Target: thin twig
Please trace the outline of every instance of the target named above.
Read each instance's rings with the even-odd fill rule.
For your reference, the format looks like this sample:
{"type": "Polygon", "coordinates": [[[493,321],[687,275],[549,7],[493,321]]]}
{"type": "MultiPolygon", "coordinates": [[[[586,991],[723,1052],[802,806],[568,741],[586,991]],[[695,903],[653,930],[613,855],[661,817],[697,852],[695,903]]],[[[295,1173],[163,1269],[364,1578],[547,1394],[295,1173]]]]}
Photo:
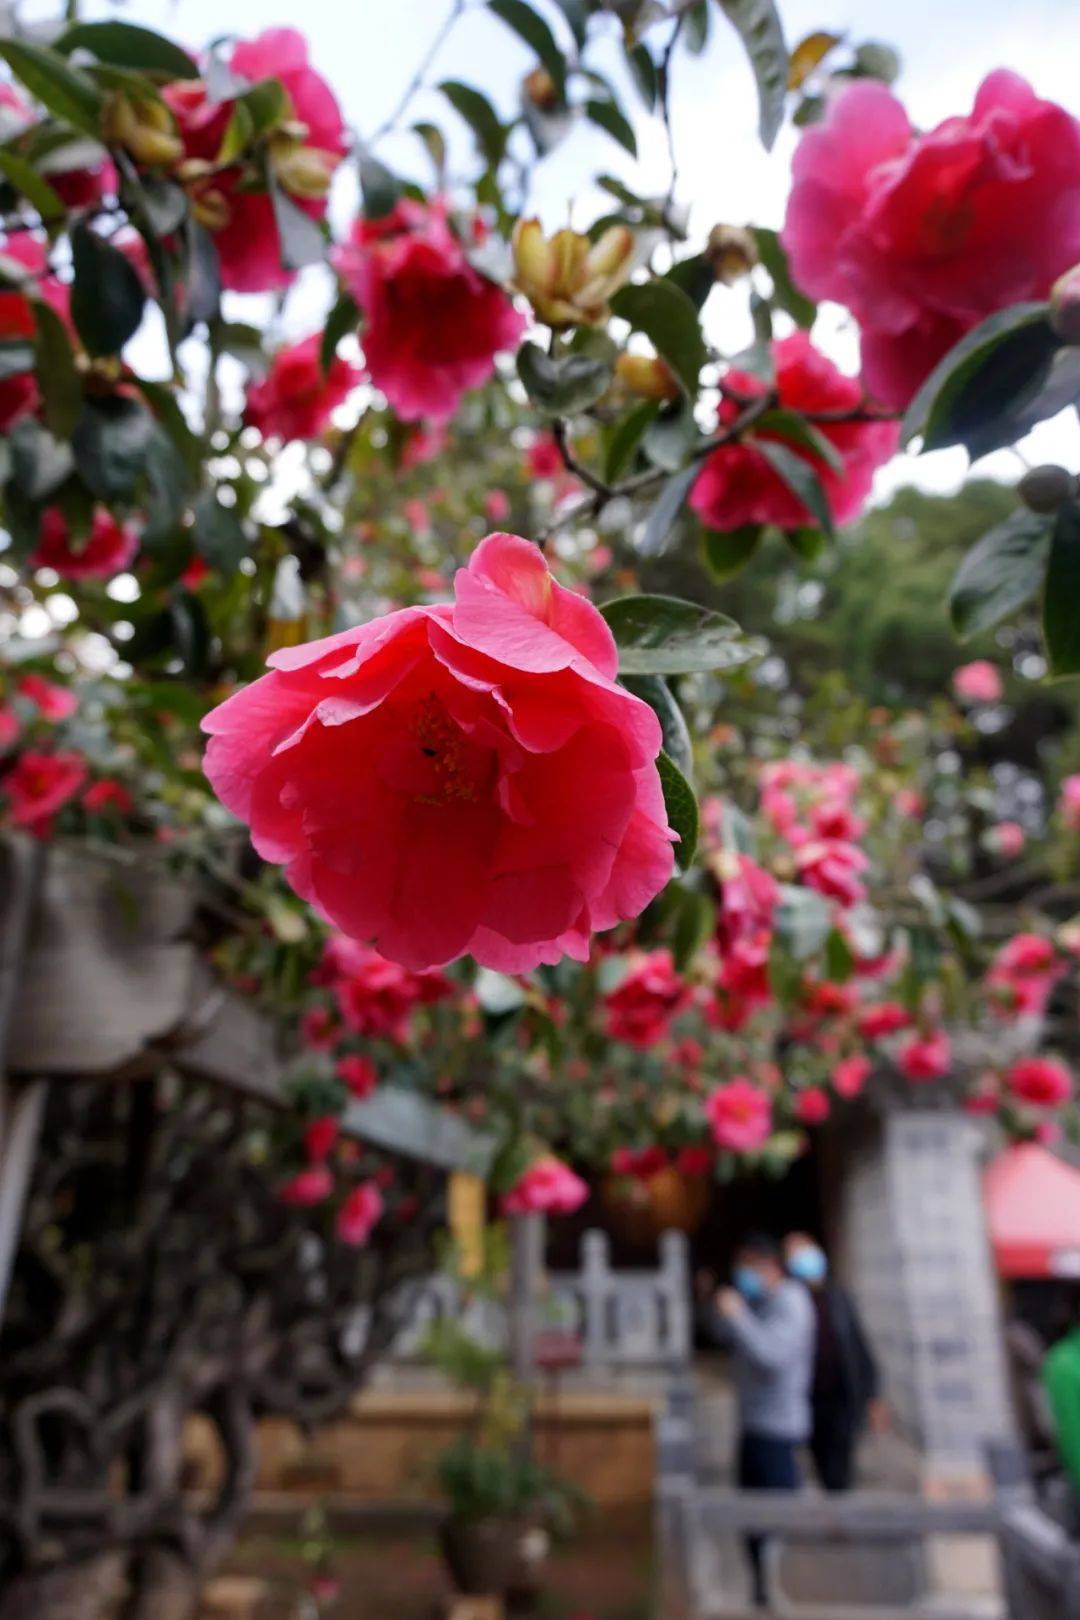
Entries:
{"type": "Polygon", "coordinates": [[[373,144],[396,128],[413,98],[421,89],[429,71],[454,26],[467,9],[467,0],[454,0],[452,7],[434,37],[397,103],[391,112],[370,137],[369,144],[373,144]]]}

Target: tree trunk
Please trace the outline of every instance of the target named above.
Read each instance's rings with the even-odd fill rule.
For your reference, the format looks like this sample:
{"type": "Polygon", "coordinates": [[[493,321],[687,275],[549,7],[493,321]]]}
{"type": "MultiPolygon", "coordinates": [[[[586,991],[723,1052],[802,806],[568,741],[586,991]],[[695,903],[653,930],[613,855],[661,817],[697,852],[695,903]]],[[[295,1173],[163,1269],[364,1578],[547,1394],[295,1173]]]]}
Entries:
{"type": "Polygon", "coordinates": [[[124,1592],[123,1561],[119,1554],[109,1554],[75,1566],[24,1574],[14,1578],[0,1597],[0,1620],[115,1620],[124,1592]]]}
{"type": "Polygon", "coordinates": [[[124,1620],[192,1620],[197,1613],[203,1581],[201,1573],[174,1551],[163,1548],[150,1549],[140,1560],[132,1582],[132,1591],[124,1612],[124,1620]]]}

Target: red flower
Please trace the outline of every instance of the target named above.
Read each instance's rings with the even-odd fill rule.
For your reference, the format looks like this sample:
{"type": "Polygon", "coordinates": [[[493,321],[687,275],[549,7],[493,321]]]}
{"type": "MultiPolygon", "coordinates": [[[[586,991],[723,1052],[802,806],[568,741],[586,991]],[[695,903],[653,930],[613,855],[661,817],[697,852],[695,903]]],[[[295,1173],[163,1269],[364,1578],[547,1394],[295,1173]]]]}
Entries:
{"type": "Polygon", "coordinates": [[[924,1036],[917,1036],[904,1044],[897,1053],[897,1062],[905,1078],[914,1083],[936,1080],[945,1077],[952,1065],[951,1043],[945,1032],[938,1030],[924,1036]]]}
{"type": "MultiPolygon", "coordinates": [[[[272,78],[280,80],[289,100],[292,120],[306,128],[303,140],[306,155],[328,178],[348,149],[341,111],[328,83],[309,65],[307,42],[297,30],[276,27],[235,46],[228,64],[230,72],[251,84],[272,78]]],[[[252,175],[246,166],[235,165],[205,182],[224,202],[226,222],[213,232],[218,252],[223,287],[240,292],[257,292],[287,286],[297,273],[283,266],[281,245],[271,197],[265,189],[250,189],[252,175]]],[[[175,117],[187,158],[215,164],[223,137],[235,110],[233,100],[210,101],[204,81],[186,80],[167,85],[163,93],[175,117]]],[[[294,194],[293,201],[314,219],[322,219],[326,212],[326,198],[294,194]]],[[[279,183],[289,191],[288,167],[278,170],[279,183]]]]}
{"type": "Polygon", "coordinates": [[[617,653],[611,633],[596,608],[555,583],[538,548],[515,536],[487,538],[455,579],[455,603],[405,609],[318,642],[273,653],[268,674],[207,715],[206,771],[221,800],[248,824],[262,858],[283,865],[292,887],[352,938],[373,942],[382,955],[418,971],[468,953],[483,965],[515,973],[569,955],[587,960],[590,934],[637,915],[667,882],[674,862],[656,761],[661,733],[653,710],[616,683],[617,653]]]}
{"type": "MultiPolygon", "coordinates": [[[[2,247],[3,255],[21,265],[34,280],[37,292],[64,320],[68,321],[69,289],[47,270],[48,245],[28,232],[16,232],[6,237],[2,247]]],[[[40,402],[40,394],[33,370],[15,373],[0,380],[0,432],[7,433],[15,423],[36,410],[40,402]]],[[[32,302],[20,291],[13,288],[0,289],[0,339],[10,341],[34,338],[36,323],[32,302]]]]}
{"type": "Polygon", "coordinates": [[[856,1054],[843,1059],[835,1065],[830,1078],[833,1088],[838,1095],[846,1099],[852,1099],[860,1095],[871,1072],[873,1066],[868,1058],[860,1054],[856,1054]]]}
{"type": "Polygon", "coordinates": [[[43,752],[26,750],[1,782],[9,803],[8,818],[13,823],[44,833],[50,817],[77,794],[85,780],[88,771],[82,755],[69,751],[43,752]]]}
{"type": "Polygon", "coordinates": [[[807,1126],[815,1126],[824,1122],[829,1116],[831,1109],[830,1099],[826,1090],[819,1086],[807,1086],[796,1093],[794,1100],[794,1112],[798,1121],[807,1126]]]}
{"type": "Polygon", "coordinates": [[[17,740],[21,729],[18,717],[12,709],[7,705],[0,703],[0,751],[6,751],[17,740]]]}
{"type": "MultiPolygon", "coordinates": [[[[718,447],[706,460],[689,497],[691,506],[707,527],[726,532],[755,524],[771,524],[786,530],[817,526],[815,518],[755,446],[754,437],[718,447]]],[[[843,469],[836,470],[810,450],[783,439],[784,447],[809,465],[818,476],[835,522],[841,525],[858,516],[869,495],[875,470],[891,458],[898,444],[899,426],[889,421],[820,422],[817,427],[839,453],[843,469]]],[[[775,382],[781,408],[817,414],[851,413],[863,405],[862,385],[845,375],[813,346],[807,333],[800,331],[773,343],[775,382]]],[[[766,391],[766,385],[757,375],[731,370],[721,384],[731,392],[723,398],[718,415],[719,426],[731,425],[743,409],[734,396],[752,400],[766,391]]],[[[776,441],[777,435],[764,432],[755,436],[760,441],[776,441]]]]}
{"type": "Polygon", "coordinates": [[[454,414],[463,393],[484,384],[493,374],[496,354],[516,346],[526,324],[502,290],[472,266],[450,224],[446,204],[438,199],[427,206],[405,197],[382,219],[356,221],[349,241],[333,256],[337,270],[364,312],[363,347],[370,376],[402,420],[444,422],[454,414]]]}
{"type": "Polygon", "coordinates": [[[340,1029],[328,1008],[321,1006],[315,1006],[306,1010],[302,1015],[300,1021],[300,1033],[305,1044],[314,1050],[330,1050],[336,1043],[340,1029]]]}
{"type": "Polygon", "coordinates": [[[678,1173],[687,1177],[706,1176],[711,1173],[714,1162],[714,1152],[706,1145],[689,1145],[680,1150],[676,1157],[675,1166],[678,1173]]]}
{"type": "Polygon", "coordinates": [[[558,444],[552,434],[539,434],[531,441],[526,452],[526,470],[532,479],[554,480],[560,478],[566,469],[558,444]]]}
{"type": "Polygon", "coordinates": [[[112,778],[102,778],[87,788],[82,797],[83,808],[90,814],[99,814],[111,810],[121,816],[129,815],[134,807],[132,796],[123,784],[112,778]]]}
{"type": "Polygon", "coordinates": [[[73,691],[48,680],[39,674],[29,673],[19,678],[16,688],[19,694],[35,706],[42,718],[54,722],[63,721],[75,713],[78,707],[78,699],[73,691]]]}
{"type": "Polygon", "coordinates": [[[314,439],[324,430],[334,409],[343,402],[362,378],[362,372],[345,359],[335,356],[325,372],[319,359],[323,333],[316,333],[275,353],[266,376],[248,389],[244,420],[265,438],[278,438],[285,441],[314,439]]]}
{"type": "Polygon", "coordinates": [[[868,857],[858,846],[835,839],[816,839],[799,847],[795,856],[800,875],[807,886],[848,908],[866,897],[866,889],[858,875],[869,866],[868,857]]]}
{"type": "Polygon", "coordinates": [[[339,1058],[336,1067],[336,1073],[346,1086],[353,1098],[363,1100],[370,1096],[376,1088],[378,1081],[377,1071],[371,1059],[365,1056],[352,1054],[339,1058]]]}
{"type": "Polygon", "coordinates": [[[30,559],[31,568],[51,568],[62,577],[75,580],[109,579],[130,567],[139,547],[139,538],[134,529],[117,521],[103,506],[94,510],[89,537],[73,537],[63,512],[59,507],[48,507],[41,514],[36,551],[30,559]]]}
{"type": "Polygon", "coordinates": [[[952,117],[925,134],[915,135],[900,104],[886,87],[871,80],[855,84],[833,103],[824,122],[805,133],[796,154],[783,239],[797,284],[812,297],[833,299],[851,308],[862,329],[863,372],[871,394],[891,407],[903,407],[940,358],[964,333],[1000,308],[1047,296],[1055,279],[1080,259],[1080,124],[1059,106],[1038,99],[1024,80],[1002,69],[982,82],[971,115],[952,117]]]}
{"type": "Polygon", "coordinates": [[[717,1147],[746,1154],[760,1149],[768,1139],[772,1130],[772,1107],[768,1094],[743,1077],[737,1077],[716,1089],[706,1101],[705,1112],[717,1147]]]}
{"type": "Polygon", "coordinates": [[[338,1138],[340,1127],[338,1118],[333,1115],[326,1115],[309,1123],[304,1132],[305,1153],[311,1165],[322,1165],[328,1158],[338,1138]]]}
{"type": "Polygon", "coordinates": [[[301,1171],[281,1185],[278,1194],[282,1202],[295,1207],[311,1207],[323,1202],[332,1194],[334,1183],[332,1172],[325,1165],[317,1165],[301,1171]]]}
{"type": "Polygon", "coordinates": [[[336,1229],[339,1239],[348,1246],[357,1247],[364,1246],[384,1213],[384,1201],[377,1185],[371,1180],[358,1185],[349,1192],[339,1210],[336,1229]]]}
{"type": "Polygon", "coordinates": [[[588,1199],[588,1185],[566,1165],[553,1156],[547,1156],[534,1163],[502,1199],[502,1208],[504,1215],[533,1213],[564,1214],[574,1213],[588,1199]]]}
{"type": "Polygon", "coordinates": [[[651,1047],[667,1034],[672,1020],[688,1003],[690,991],[676,971],[671,952],[666,949],[660,949],[639,957],[617,988],[604,998],[605,1028],[610,1038],[626,1042],[642,1050],[651,1047]]]}
{"type": "Polygon", "coordinates": [[[866,1039],[875,1040],[894,1034],[908,1027],[911,1021],[910,1013],[901,1005],[893,1002],[884,1002],[879,1004],[866,1007],[858,1014],[857,1023],[860,1032],[866,1039]]]}
{"type": "Polygon", "coordinates": [[[1055,986],[1065,971],[1052,942],[1041,935],[1024,933],[1014,936],[998,951],[986,976],[986,985],[996,1012],[1005,1018],[1039,1015],[1043,1012],[1055,986]]]}
{"type": "Polygon", "coordinates": [[[1021,1059],[1011,1065],[1004,1075],[1005,1086],[1014,1097],[1029,1104],[1042,1107],[1058,1107],[1067,1102],[1073,1095],[1074,1086],[1072,1074],[1065,1064],[1052,1058],[1035,1056],[1021,1059]]]}
{"type": "Polygon", "coordinates": [[[612,1172],[616,1175],[646,1182],[668,1166],[668,1155],[657,1143],[643,1148],[620,1147],[614,1150],[611,1157],[610,1165],[612,1172]]]}
{"type": "Polygon", "coordinates": [[[408,1039],[410,1018],[417,1006],[439,1000],[451,992],[450,982],[441,973],[415,973],[388,959],[372,948],[342,936],[336,936],[328,942],[319,972],[319,979],[332,985],[342,1018],[348,1027],[359,1034],[403,1043],[408,1039]]]}

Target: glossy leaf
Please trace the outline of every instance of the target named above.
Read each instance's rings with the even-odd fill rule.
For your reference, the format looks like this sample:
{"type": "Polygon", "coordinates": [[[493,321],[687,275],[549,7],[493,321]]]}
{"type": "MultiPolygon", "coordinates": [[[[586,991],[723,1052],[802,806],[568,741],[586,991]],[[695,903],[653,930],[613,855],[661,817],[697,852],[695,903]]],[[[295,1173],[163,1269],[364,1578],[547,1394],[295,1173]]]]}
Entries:
{"type": "Polygon", "coordinates": [[[656,714],[661,724],[663,749],[689,781],[693,775],[693,760],[691,739],[684,715],[667,682],[658,675],[635,675],[620,671],[620,681],[628,690],[648,704],[656,714]]]}
{"type": "Polygon", "coordinates": [[[396,177],[380,160],[365,152],[359,159],[359,171],[364,213],[369,220],[383,218],[391,212],[402,195],[402,185],[396,177]]]}
{"type": "Polygon", "coordinates": [[[797,326],[806,329],[812,328],[817,312],[816,304],[800,292],[791,278],[788,260],[778,233],[763,227],[754,227],[753,232],[760,261],[772,281],[774,303],[792,317],[797,326]]]}
{"type": "Polygon", "coordinates": [[[347,334],[357,329],[360,319],[360,311],[352,295],[342,290],[327,318],[320,347],[320,363],[323,370],[328,371],[341,341],[347,334]]]}
{"type": "Polygon", "coordinates": [[[82,412],[83,402],[83,389],[67,327],[59,315],[43,301],[34,304],[35,336],[34,347],[35,369],[42,398],[42,412],[47,427],[61,440],[70,438],[82,412]]]}
{"type": "Polygon", "coordinates": [[[205,491],[192,507],[193,527],[196,547],[205,560],[223,573],[232,572],[247,553],[248,545],[242,522],[235,509],[224,507],[213,491],[205,491]]]}
{"type": "Polygon", "coordinates": [[[632,466],[645,434],[655,419],[658,411],[657,403],[644,400],[617,423],[608,441],[605,462],[605,478],[610,482],[617,482],[632,466]]]}
{"type": "Polygon", "coordinates": [[[683,509],[690,492],[698,476],[700,469],[696,464],[684,468],[666,481],[649,513],[638,546],[640,553],[647,557],[656,556],[666,549],[669,537],[683,509]]]}
{"type": "Polygon", "coordinates": [[[655,110],[659,93],[659,76],[656,64],[647,47],[641,43],[626,47],[626,60],[636,87],[646,107],[650,112],[655,110]]]}
{"type": "Polygon", "coordinates": [[[657,767],[663,792],[668,824],[680,838],[675,847],[676,864],[684,872],[692,862],[696,850],[699,827],[699,815],[696,797],[687,779],[667,754],[661,750],[657,760],[657,767]]]}
{"type": "Polygon", "coordinates": [[[830,506],[818,476],[806,460],[784,445],[773,441],[755,440],[754,447],[769,463],[773,470],[806,508],[810,516],[826,534],[831,535],[834,528],[830,506]]]}
{"type": "Polygon", "coordinates": [[[668,596],[639,595],[621,597],[600,608],[619,648],[620,675],[657,675],[682,674],[730,668],[747,660],[753,654],[736,623],[725,615],[695,603],[668,596]]]}
{"type": "Polygon", "coordinates": [[[0,39],[0,55],[26,89],[53,114],[72,126],[98,138],[103,97],[91,78],[56,52],[26,41],[0,39]]]}
{"type": "Polygon", "coordinates": [[[611,379],[611,367],[603,360],[586,353],[575,353],[552,357],[534,343],[525,343],[517,354],[517,370],[532,402],[551,416],[571,416],[585,410],[605,393],[611,379]]]}
{"type": "Polygon", "coordinates": [[[718,0],[721,8],[739,34],[749,57],[758,87],[759,109],[759,135],[766,149],[771,149],[783,121],[789,71],[789,60],[778,10],[773,0],[718,0]]]}
{"type": "Polygon", "coordinates": [[[190,55],[170,40],[155,31],[117,19],[93,22],[80,22],[68,27],[55,43],[55,50],[66,55],[78,49],[86,50],[103,62],[140,72],[160,74],[171,80],[199,78],[199,68],[190,55]]]}
{"type": "Polygon", "coordinates": [[[6,149],[0,147],[0,173],[35,209],[45,224],[55,223],[66,216],[66,205],[56,191],[31,163],[6,149]]]}
{"type": "Polygon", "coordinates": [[[457,81],[443,81],[438,88],[471,129],[483,156],[491,168],[497,167],[505,152],[507,132],[488,98],[473,87],[457,81]]]}
{"type": "Polygon", "coordinates": [[[1080,503],[1071,500],[1060,508],[1054,520],[1047,568],[1043,612],[1043,628],[1051,678],[1057,679],[1080,674],[1080,503]]]}
{"type": "Polygon", "coordinates": [[[636,135],[632,125],[615,101],[592,98],[585,102],[585,114],[592,123],[603,130],[613,138],[633,157],[637,157],[637,144],[636,135]]]}
{"type": "Polygon", "coordinates": [[[1037,597],[1045,575],[1050,546],[1051,518],[1021,510],[980,538],[964,557],[951,585],[949,600],[950,613],[956,633],[964,640],[991,628],[1037,597]]]}
{"type": "Polygon", "coordinates": [[[763,525],[748,525],[735,530],[724,532],[705,529],[702,534],[702,549],[705,563],[713,577],[719,581],[727,580],[739,572],[756,553],[763,539],[764,529],[763,525]]]}
{"type": "Polygon", "coordinates": [[[287,269],[296,270],[325,261],[327,248],[326,239],[318,222],[311,218],[277,183],[271,183],[270,190],[275,220],[279,234],[282,263],[287,269]]]}
{"type": "Polygon", "coordinates": [[[916,394],[902,421],[903,442],[922,434],[924,452],[963,443],[973,457],[1012,442],[1016,436],[1013,414],[1021,399],[1030,403],[1046,376],[1060,344],[1047,323],[1045,304],[1027,302],[996,313],[964,336],[938,364],[916,394]]]}
{"type": "Polygon", "coordinates": [[[132,495],[145,469],[147,449],[153,435],[155,423],[151,413],[137,401],[121,396],[109,396],[88,402],[72,437],[72,447],[80,474],[89,489],[101,499],[108,500],[132,495]]]}
{"type": "Polygon", "coordinates": [[[564,57],[549,26],[542,16],[523,0],[488,0],[488,9],[505,23],[531,48],[550,75],[561,99],[565,98],[566,82],[566,65],[564,57]]]}
{"type": "Polygon", "coordinates": [[[658,352],[667,362],[690,399],[696,396],[700,372],[707,356],[697,311],[688,296],[669,279],[655,278],[647,282],[625,286],[610,300],[613,312],[649,338],[658,352]]]}
{"type": "Polygon", "coordinates": [[[73,279],[70,304],[72,320],[88,353],[97,356],[118,354],[140,325],[146,302],[145,288],[135,268],[123,253],[81,222],[72,231],[73,279]]]}
{"type": "Polygon", "coordinates": [[[796,411],[783,409],[775,409],[767,412],[755,422],[753,430],[755,443],[758,435],[770,434],[808,452],[823,462],[833,471],[843,473],[843,460],[833,441],[819,428],[796,411]]]}

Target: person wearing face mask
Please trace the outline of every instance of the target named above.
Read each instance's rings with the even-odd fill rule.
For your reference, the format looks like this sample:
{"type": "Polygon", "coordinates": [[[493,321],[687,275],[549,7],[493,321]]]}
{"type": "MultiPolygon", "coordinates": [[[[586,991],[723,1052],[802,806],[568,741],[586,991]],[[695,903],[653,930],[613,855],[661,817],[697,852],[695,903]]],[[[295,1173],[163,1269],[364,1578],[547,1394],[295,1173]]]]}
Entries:
{"type": "MultiPolygon", "coordinates": [[[[734,1257],[732,1287],[719,1289],[707,1303],[702,1324],[712,1336],[732,1347],[739,1427],[738,1484],[745,1490],[796,1491],[801,1483],[796,1449],[809,1438],[811,1423],[810,1396],[815,1340],[814,1312],[805,1287],[786,1276],[780,1246],[773,1238],[758,1233],[743,1238],[734,1257]]],[[[747,1544],[752,1568],[755,1604],[766,1604],[762,1537],[748,1537],[747,1544]]]]}
{"type": "Polygon", "coordinates": [[[879,1397],[877,1366],[851,1295],[841,1286],[829,1279],[827,1257],[819,1245],[806,1233],[791,1233],[784,1241],[784,1257],[789,1275],[805,1285],[812,1301],[816,1325],[812,1393],[811,1454],[819,1481],[827,1492],[850,1490],[854,1481],[854,1457],[858,1437],[867,1419],[877,1432],[887,1425],[887,1411],[879,1397]]]}

